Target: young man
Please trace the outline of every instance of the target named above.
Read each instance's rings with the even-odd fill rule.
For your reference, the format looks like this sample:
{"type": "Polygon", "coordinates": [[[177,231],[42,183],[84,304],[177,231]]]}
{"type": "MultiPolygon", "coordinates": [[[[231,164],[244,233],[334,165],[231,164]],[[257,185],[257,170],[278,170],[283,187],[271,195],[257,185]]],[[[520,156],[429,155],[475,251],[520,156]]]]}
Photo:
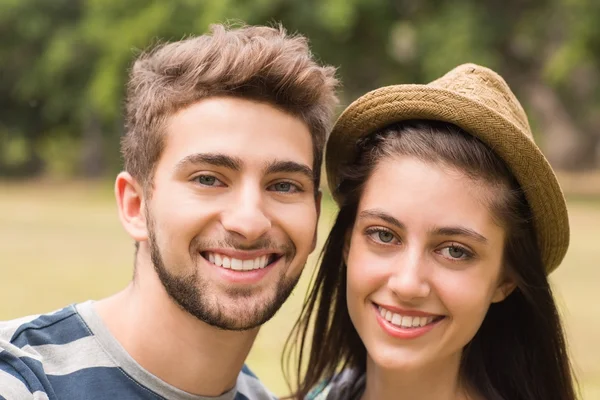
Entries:
{"type": "Polygon", "coordinates": [[[133,281],[122,291],[106,299],[69,306],[55,313],[0,323],[0,399],[271,399],[271,395],[243,364],[261,325],[273,316],[294,288],[309,254],[314,248],[320,200],[319,185],[323,146],[336,101],[334,68],[316,65],[302,36],[290,37],[281,29],[262,27],[227,28],[214,25],[210,34],[158,47],[140,56],[132,67],[127,96],[127,132],[121,145],[126,169],[116,177],[115,189],[120,221],[137,246],[133,281]]]}

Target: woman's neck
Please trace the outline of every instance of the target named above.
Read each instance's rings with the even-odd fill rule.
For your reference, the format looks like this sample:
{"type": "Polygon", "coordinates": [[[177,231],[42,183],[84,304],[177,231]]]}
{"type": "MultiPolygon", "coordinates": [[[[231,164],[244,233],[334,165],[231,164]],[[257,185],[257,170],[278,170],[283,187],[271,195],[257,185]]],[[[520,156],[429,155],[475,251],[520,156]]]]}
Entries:
{"type": "Polygon", "coordinates": [[[460,355],[451,359],[445,360],[433,365],[429,364],[417,369],[387,370],[377,365],[369,358],[367,359],[366,382],[365,392],[360,400],[462,400],[475,400],[470,391],[461,382],[459,378],[460,355]]]}

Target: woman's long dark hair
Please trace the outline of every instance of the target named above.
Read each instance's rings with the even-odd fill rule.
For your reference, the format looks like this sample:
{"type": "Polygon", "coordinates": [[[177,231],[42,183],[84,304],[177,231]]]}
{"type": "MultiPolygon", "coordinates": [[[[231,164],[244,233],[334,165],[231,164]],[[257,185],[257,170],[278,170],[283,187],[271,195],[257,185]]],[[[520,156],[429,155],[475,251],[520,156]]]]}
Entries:
{"type": "MultiPolygon", "coordinates": [[[[531,213],[523,193],[503,162],[481,141],[452,125],[433,121],[409,121],[389,127],[371,135],[359,142],[356,160],[345,168],[341,186],[336,189],[344,200],[321,255],[319,267],[299,318],[286,344],[284,359],[288,366],[295,361],[294,377],[299,382],[293,398],[302,399],[317,385],[328,381],[342,369],[351,368],[358,374],[365,374],[367,352],[348,314],[346,298],[346,265],[343,258],[345,240],[354,223],[362,188],[378,161],[386,157],[406,155],[456,168],[464,172],[472,179],[483,181],[502,189],[503,195],[491,200],[493,214],[507,231],[504,253],[505,272],[516,282],[516,289],[502,302],[492,304],[479,330],[463,352],[460,370],[460,380],[488,400],[576,400],[575,383],[567,352],[564,332],[537,244],[531,213]],[[308,350],[308,369],[302,365],[308,350]]],[[[289,382],[290,372],[285,370],[289,382]]]]}

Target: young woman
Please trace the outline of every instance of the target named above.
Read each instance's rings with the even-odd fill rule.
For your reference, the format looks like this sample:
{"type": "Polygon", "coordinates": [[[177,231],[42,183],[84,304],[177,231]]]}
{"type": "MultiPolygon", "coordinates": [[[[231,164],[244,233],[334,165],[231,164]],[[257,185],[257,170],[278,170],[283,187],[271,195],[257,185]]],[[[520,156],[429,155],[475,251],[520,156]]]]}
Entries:
{"type": "Polygon", "coordinates": [[[401,85],[381,88],[363,96],[347,108],[335,125],[327,147],[327,172],[331,190],[340,210],[325,247],[315,281],[294,332],[300,361],[308,351],[308,369],[299,361],[296,371],[299,387],[295,395],[298,399],[415,400],[575,400],[575,386],[562,327],[547,277],[562,261],[570,241],[566,204],[554,173],[535,144],[523,109],[502,78],[487,68],[470,64],[460,66],[428,85],[401,85]]]}

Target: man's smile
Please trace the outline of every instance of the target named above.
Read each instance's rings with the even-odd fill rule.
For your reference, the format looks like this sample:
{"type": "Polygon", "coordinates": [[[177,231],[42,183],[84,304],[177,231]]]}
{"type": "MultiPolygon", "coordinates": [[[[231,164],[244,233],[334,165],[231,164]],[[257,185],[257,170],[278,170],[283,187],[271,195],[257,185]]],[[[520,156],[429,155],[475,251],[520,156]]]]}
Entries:
{"type": "Polygon", "coordinates": [[[278,260],[283,255],[275,253],[270,253],[259,255],[250,254],[245,257],[241,254],[234,256],[221,252],[211,251],[206,251],[201,253],[202,257],[214,264],[221,267],[238,271],[246,271],[262,269],[278,260]]]}

